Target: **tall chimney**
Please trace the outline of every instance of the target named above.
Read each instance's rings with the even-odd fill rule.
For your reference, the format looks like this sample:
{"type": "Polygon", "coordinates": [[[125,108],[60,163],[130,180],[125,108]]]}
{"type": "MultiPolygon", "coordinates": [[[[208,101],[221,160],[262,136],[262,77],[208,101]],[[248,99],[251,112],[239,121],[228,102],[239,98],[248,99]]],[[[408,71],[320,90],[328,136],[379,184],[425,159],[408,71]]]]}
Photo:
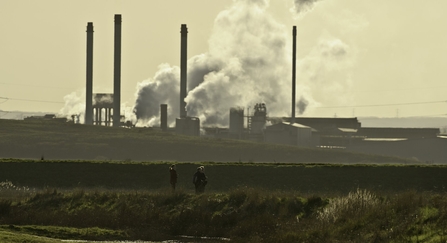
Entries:
{"type": "Polygon", "coordinates": [[[292,67],[292,115],[290,123],[293,124],[295,123],[295,113],[296,99],[295,101],[296,91],[296,39],[297,31],[296,26],[293,26],[293,48],[292,67]]]}
{"type": "Polygon", "coordinates": [[[88,22],[87,29],[87,36],[86,59],[86,104],[85,117],[84,124],[88,125],[92,125],[93,123],[92,93],[93,79],[93,28],[93,24],[92,22],[88,22]]]}
{"type": "Polygon", "coordinates": [[[121,24],[122,20],[120,14],[115,14],[115,21],[114,44],[114,88],[113,111],[113,127],[120,127],[120,100],[121,96],[120,92],[121,72],[121,24]]]}
{"type": "Polygon", "coordinates": [[[186,98],[187,92],[187,38],[187,34],[188,32],[186,24],[182,24],[181,27],[181,41],[180,74],[180,118],[184,118],[187,116],[186,107],[186,102],[183,100],[186,98]]]}
{"type": "Polygon", "coordinates": [[[160,127],[162,131],[167,131],[167,104],[161,104],[160,107],[160,127]]]}

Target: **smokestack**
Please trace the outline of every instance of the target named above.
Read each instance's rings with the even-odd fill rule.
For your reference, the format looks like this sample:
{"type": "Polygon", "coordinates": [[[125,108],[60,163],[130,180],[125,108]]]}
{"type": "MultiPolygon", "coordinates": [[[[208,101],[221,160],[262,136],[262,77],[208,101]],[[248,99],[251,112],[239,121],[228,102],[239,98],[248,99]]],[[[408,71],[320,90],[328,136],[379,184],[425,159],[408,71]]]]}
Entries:
{"type": "Polygon", "coordinates": [[[117,14],[115,16],[115,22],[114,45],[114,89],[113,112],[113,127],[120,127],[120,100],[121,96],[120,92],[121,72],[121,21],[122,23],[121,15],[117,14]]]}
{"type": "Polygon", "coordinates": [[[160,126],[162,130],[163,131],[167,131],[167,104],[161,104],[160,107],[160,126]]]}
{"type": "Polygon", "coordinates": [[[92,93],[93,79],[93,28],[93,24],[92,22],[88,22],[87,29],[87,36],[86,59],[86,104],[85,117],[84,124],[88,125],[92,125],[93,123],[92,93]]]}
{"type": "Polygon", "coordinates": [[[293,46],[292,65],[292,115],[290,123],[292,124],[295,123],[295,113],[296,99],[295,101],[296,91],[296,39],[297,31],[296,26],[293,26],[293,46]]]}
{"type": "Polygon", "coordinates": [[[180,118],[184,118],[187,116],[186,107],[186,102],[183,100],[186,98],[187,92],[186,87],[187,89],[187,34],[188,32],[186,24],[182,24],[181,27],[181,41],[180,74],[180,118]]]}

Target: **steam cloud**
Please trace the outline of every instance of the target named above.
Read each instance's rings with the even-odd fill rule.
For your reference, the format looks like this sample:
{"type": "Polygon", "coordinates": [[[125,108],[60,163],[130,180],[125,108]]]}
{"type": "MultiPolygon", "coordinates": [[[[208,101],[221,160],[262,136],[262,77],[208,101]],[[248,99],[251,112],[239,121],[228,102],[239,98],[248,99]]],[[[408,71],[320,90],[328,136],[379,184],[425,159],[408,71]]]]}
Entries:
{"type": "Polygon", "coordinates": [[[298,102],[296,106],[297,106],[299,114],[302,115],[305,111],[309,103],[303,96],[301,96],[299,101],[298,102]]]}
{"type": "MultiPolygon", "coordinates": [[[[229,107],[240,106],[246,107],[258,103],[266,103],[271,111],[270,115],[286,115],[290,109],[290,50],[286,47],[288,36],[285,27],[274,20],[266,11],[268,7],[268,1],[255,1],[244,0],[234,2],[232,7],[222,12],[216,17],[212,34],[209,43],[209,52],[188,59],[188,94],[186,98],[188,116],[199,117],[203,125],[212,125],[223,126],[228,125],[229,107]]],[[[178,93],[178,70],[161,67],[155,77],[140,85],[142,89],[138,93],[135,109],[138,119],[147,121],[152,126],[158,111],[150,103],[158,104],[169,100],[168,106],[173,108],[174,113],[168,118],[171,122],[179,110],[178,93]],[[162,81],[172,85],[164,91],[156,88],[161,82],[159,72],[163,73],[176,72],[169,75],[169,80],[162,81]]]]}
{"type": "Polygon", "coordinates": [[[321,0],[294,0],[294,6],[289,10],[293,13],[296,14],[297,17],[300,16],[305,13],[312,10],[317,2],[321,0]]]}
{"type": "MultiPolygon", "coordinates": [[[[209,40],[209,52],[188,59],[188,94],[186,98],[188,116],[200,117],[202,125],[224,126],[228,125],[229,108],[239,106],[246,107],[253,106],[257,103],[266,103],[270,116],[285,116],[290,115],[291,85],[291,64],[290,31],[283,25],[279,23],[266,11],[268,7],[268,1],[239,0],[234,2],[232,7],[219,13],[215,20],[212,34],[209,40]]],[[[327,82],[327,87],[322,90],[330,92],[332,86],[326,78],[326,74],[335,70],[343,69],[350,66],[349,61],[352,57],[349,46],[340,40],[333,38],[322,38],[317,47],[305,58],[299,62],[297,92],[302,94],[297,106],[302,115],[311,104],[318,105],[313,96],[324,97],[318,89],[312,90],[315,85],[327,82]]],[[[144,81],[138,85],[139,89],[134,110],[139,121],[150,126],[158,124],[159,103],[167,103],[170,108],[168,118],[172,125],[179,112],[179,68],[166,65],[161,65],[154,78],[144,81]]],[[[296,12],[309,11],[316,1],[302,1],[295,1],[296,12]]]]}
{"type": "MultiPolygon", "coordinates": [[[[227,126],[229,122],[229,111],[231,107],[252,107],[257,103],[265,103],[270,117],[290,116],[291,110],[291,29],[278,22],[267,12],[269,0],[235,0],[231,7],[219,13],[214,22],[213,30],[210,38],[208,52],[191,57],[188,61],[187,82],[188,93],[186,99],[188,116],[199,117],[203,126],[227,126]]],[[[301,97],[296,105],[300,115],[311,111],[321,104],[343,102],[348,98],[334,94],[350,87],[351,83],[345,72],[355,63],[356,50],[341,40],[326,34],[321,36],[317,45],[304,57],[297,61],[297,94],[301,97]]],[[[135,105],[122,104],[126,120],[137,121],[138,126],[155,126],[159,124],[160,104],[168,104],[168,122],[171,127],[179,115],[180,68],[167,64],[161,64],[154,76],[137,84],[135,105]]],[[[83,116],[85,106],[85,93],[79,97],[73,93],[65,97],[66,105],[60,112],[67,115],[76,114],[83,116]]],[[[310,11],[318,0],[295,0],[295,13],[310,11]]],[[[190,33],[194,32],[192,26],[190,33]]]]}

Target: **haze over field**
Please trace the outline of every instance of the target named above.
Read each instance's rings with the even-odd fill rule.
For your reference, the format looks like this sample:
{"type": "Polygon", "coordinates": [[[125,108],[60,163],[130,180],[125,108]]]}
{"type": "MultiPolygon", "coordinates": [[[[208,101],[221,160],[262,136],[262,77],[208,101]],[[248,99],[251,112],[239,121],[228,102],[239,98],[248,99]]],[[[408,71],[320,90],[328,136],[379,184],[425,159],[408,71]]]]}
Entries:
{"type": "Polygon", "coordinates": [[[5,69],[0,74],[0,116],[5,116],[5,111],[45,111],[67,115],[82,114],[85,108],[85,30],[87,22],[94,23],[94,93],[112,92],[113,68],[113,14],[123,14],[122,107],[127,119],[139,120],[139,125],[158,125],[159,104],[168,103],[171,124],[179,112],[179,60],[180,24],[188,24],[188,115],[199,117],[204,125],[228,125],[228,113],[231,106],[248,107],[260,102],[266,103],[269,116],[291,116],[291,34],[293,24],[298,27],[297,82],[297,114],[304,116],[336,117],[365,116],[392,117],[427,116],[444,116],[446,112],[445,92],[447,88],[442,82],[447,73],[442,64],[447,62],[447,33],[443,24],[445,16],[442,11],[447,3],[442,2],[429,4],[418,2],[410,4],[403,1],[379,1],[368,3],[349,0],[293,1],[242,0],[211,2],[202,0],[186,3],[172,0],[155,3],[144,1],[82,1],[66,4],[50,0],[42,2],[25,2],[20,0],[5,3],[4,12],[0,17],[4,31],[10,33],[0,41],[0,63],[5,69]],[[416,11],[419,18],[413,18],[416,11]]]}

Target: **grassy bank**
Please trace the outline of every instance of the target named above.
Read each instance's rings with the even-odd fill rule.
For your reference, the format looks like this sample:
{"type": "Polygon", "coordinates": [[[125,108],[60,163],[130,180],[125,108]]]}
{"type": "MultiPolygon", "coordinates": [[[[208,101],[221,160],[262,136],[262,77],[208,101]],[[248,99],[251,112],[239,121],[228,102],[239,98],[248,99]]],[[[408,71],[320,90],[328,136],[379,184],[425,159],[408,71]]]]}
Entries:
{"type": "Polygon", "coordinates": [[[168,162],[54,161],[6,159],[0,161],[0,242],[61,242],[54,239],[116,240],[187,240],[181,236],[208,237],[210,243],[222,238],[229,238],[233,242],[444,242],[447,238],[447,198],[445,194],[447,166],[409,165],[379,165],[247,163],[178,163],[177,168],[179,178],[177,190],[172,194],[169,184],[168,162]],[[197,167],[204,164],[209,181],[205,194],[197,195],[193,194],[192,175],[197,167]]]}
{"type": "MultiPolygon", "coordinates": [[[[413,191],[386,196],[361,189],[329,198],[290,193],[285,193],[242,187],[223,193],[208,193],[197,195],[180,191],[174,193],[146,191],[120,192],[116,191],[80,190],[66,191],[50,190],[29,194],[27,198],[0,200],[0,230],[2,237],[8,236],[27,237],[37,236],[63,239],[114,240],[155,240],[182,239],[182,235],[201,237],[229,238],[233,242],[444,242],[447,238],[447,199],[444,194],[432,193],[420,193],[413,191]]],[[[48,242],[44,240],[30,242],[48,242]]]]}

